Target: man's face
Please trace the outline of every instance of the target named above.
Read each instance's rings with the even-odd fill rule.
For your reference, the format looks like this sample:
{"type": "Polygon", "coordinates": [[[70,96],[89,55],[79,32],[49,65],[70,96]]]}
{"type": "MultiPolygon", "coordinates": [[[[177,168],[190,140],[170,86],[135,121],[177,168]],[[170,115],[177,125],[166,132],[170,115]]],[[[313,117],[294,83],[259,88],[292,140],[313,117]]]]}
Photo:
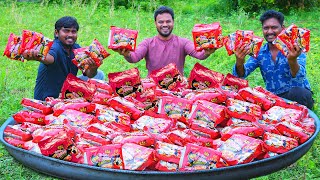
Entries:
{"type": "Polygon", "coordinates": [[[172,31],[174,26],[174,22],[171,15],[168,13],[165,13],[157,15],[155,23],[158,33],[162,36],[165,37],[171,36],[170,35],[172,31]]]}
{"type": "Polygon", "coordinates": [[[271,18],[264,21],[262,27],[264,37],[268,43],[272,43],[276,38],[279,33],[283,30],[283,27],[276,18],[271,18]]]}
{"type": "Polygon", "coordinates": [[[66,28],[62,27],[59,31],[55,30],[55,36],[59,38],[58,39],[62,42],[62,44],[68,47],[70,47],[75,44],[75,43],[77,39],[77,29],[75,28],[66,28]]]}

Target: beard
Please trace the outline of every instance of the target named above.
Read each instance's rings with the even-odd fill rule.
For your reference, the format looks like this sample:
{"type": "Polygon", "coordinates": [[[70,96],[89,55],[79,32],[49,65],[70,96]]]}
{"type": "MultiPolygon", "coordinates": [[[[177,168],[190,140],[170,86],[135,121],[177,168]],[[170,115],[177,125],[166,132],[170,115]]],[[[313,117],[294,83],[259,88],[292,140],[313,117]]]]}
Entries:
{"type": "Polygon", "coordinates": [[[162,33],[158,28],[157,30],[158,32],[161,36],[166,37],[170,36],[172,32],[173,29],[170,29],[170,31],[166,33],[162,33]]]}

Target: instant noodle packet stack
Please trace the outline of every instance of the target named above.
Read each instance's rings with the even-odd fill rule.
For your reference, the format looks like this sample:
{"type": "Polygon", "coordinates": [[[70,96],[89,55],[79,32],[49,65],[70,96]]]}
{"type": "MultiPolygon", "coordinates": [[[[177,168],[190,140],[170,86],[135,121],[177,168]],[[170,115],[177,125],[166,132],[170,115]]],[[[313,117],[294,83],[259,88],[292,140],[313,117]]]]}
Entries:
{"type": "Polygon", "coordinates": [[[289,52],[289,48],[296,44],[301,48],[302,52],[308,52],[310,48],[310,30],[302,28],[297,27],[294,23],[287,28],[283,30],[282,31],[272,43],[281,51],[283,55],[288,56],[289,52]]]}
{"type": "Polygon", "coordinates": [[[22,37],[22,42],[20,50],[21,50],[21,54],[26,50],[31,50],[31,49],[39,51],[38,57],[39,56],[40,56],[42,61],[43,60],[44,60],[51,47],[53,43],[54,42],[50,39],[46,37],[41,33],[39,33],[32,31],[27,30],[23,30],[22,37]],[[30,36],[31,33],[31,38],[30,36]]]}
{"type": "Polygon", "coordinates": [[[234,134],[227,140],[221,143],[221,144],[218,148],[218,149],[222,154],[221,158],[223,158],[229,166],[248,163],[252,161],[257,157],[263,153],[264,149],[263,145],[263,141],[259,139],[257,139],[240,134],[234,134]]]}
{"type": "Polygon", "coordinates": [[[51,106],[44,101],[37,100],[35,99],[27,98],[23,98],[21,101],[21,105],[26,108],[35,112],[41,113],[45,115],[51,114],[53,111],[51,106]]]}
{"type": "Polygon", "coordinates": [[[134,51],[136,47],[136,42],[138,34],[138,32],[139,31],[135,30],[120,28],[115,26],[111,26],[110,28],[109,35],[108,48],[111,49],[128,49],[126,50],[134,51]]]}
{"type": "Polygon", "coordinates": [[[145,147],[131,143],[127,143],[123,145],[121,151],[123,158],[124,169],[142,171],[149,166],[154,162],[154,151],[156,150],[149,148],[145,147]]]}
{"type": "Polygon", "coordinates": [[[281,154],[286,152],[298,146],[298,141],[295,139],[290,137],[284,136],[278,134],[268,133],[270,132],[265,132],[263,136],[264,145],[266,149],[272,152],[281,154]]]}
{"type": "Polygon", "coordinates": [[[51,47],[53,43],[54,42],[50,39],[46,37],[41,33],[36,32],[28,30],[23,30],[22,33],[21,37],[17,36],[12,33],[10,35],[8,39],[8,42],[4,52],[4,55],[11,59],[19,60],[23,62],[24,58],[20,55],[26,50],[35,50],[39,52],[37,56],[41,57],[42,62],[45,58],[51,47]]]}
{"type": "Polygon", "coordinates": [[[227,52],[229,56],[233,54],[234,54],[235,49],[239,48],[237,47],[243,45],[250,46],[250,51],[249,55],[254,57],[256,58],[261,47],[264,39],[258,36],[255,36],[252,30],[237,30],[236,32],[232,33],[225,37],[224,38],[224,44],[226,48],[227,52]]]}
{"type": "Polygon", "coordinates": [[[202,51],[203,49],[210,48],[210,49],[215,48],[219,48],[223,46],[223,42],[222,29],[219,22],[215,22],[211,24],[195,24],[193,28],[192,32],[194,43],[195,49],[198,51],[202,51]]]}

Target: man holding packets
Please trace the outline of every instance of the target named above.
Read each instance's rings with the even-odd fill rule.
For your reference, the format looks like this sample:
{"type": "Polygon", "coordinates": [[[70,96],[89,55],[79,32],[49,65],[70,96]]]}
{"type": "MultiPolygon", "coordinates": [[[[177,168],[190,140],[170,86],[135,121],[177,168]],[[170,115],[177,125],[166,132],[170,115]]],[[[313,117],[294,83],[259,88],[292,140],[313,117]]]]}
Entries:
{"type": "Polygon", "coordinates": [[[286,99],[298,102],[298,103],[306,106],[312,110],[314,102],[312,98],[312,91],[306,75],[306,55],[303,51],[302,47],[295,43],[287,47],[285,55],[277,47],[275,43],[276,38],[284,29],[284,15],[280,12],[272,10],[267,10],[260,18],[263,34],[267,42],[260,50],[257,58],[250,57],[245,64],[245,56],[250,53],[250,47],[245,45],[240,46],[235,49],[236,62],[232,72],[236,76],[245,78],[252,72],[259,67],[262,76],[266,86],[266,89],[275,94],[286,99]]]}
{"type": "MultiPolygon", "coordinates": [[[[56,21],[54,34],[55,38],[53,44],[45,58],[38,56],[39,51],[35,50],[28,50],[24,51],[22,55],[25,59],[30,60],[36,60],[41,62],[39,66],[38,71],[34,93],[34,98],[38,100],[45,100],[46,97],[51,97],[58,98],[62,86],[68,74],[71,73],[77,76],[78,68],[76,65],[72,63],[72,60],[75,56],[73,50],[81,47],[76,43],[78,35],[79,25],[77,21],[74,17],[65,16],[56,21]]],[[[98,67],[93,59],[87,58],[85,60],[88,67],[79,78],[86,80],[89,78],[104,79],[104,73],[98,69],[98,67]]]]}
{"type": "Polygon", "coordinates": [[[188,55],[201,60],[208,58],[211,54],[215,52],[215,48],[207,48],[201,51],[196,51],[194,45],[192,41],[172,34],[172,31],[174,27],[174,13],[172,9],[165,6],[161,6],[155,11],[154,15],[155,25],[158,31],[158,35],[151,38],[146,39],[140,43],[135,51],[130,51],[126,49],[120,49],[114,50],[123,55],[128,62],[133,63],[139,62],[141,59],[145,58],[146,62],[146,66],[149,75],[153,70],[159,69],[171,63],[177,64],[176,65],[181,74],[184,74],[184,70],[185,58],[188,55]]]}

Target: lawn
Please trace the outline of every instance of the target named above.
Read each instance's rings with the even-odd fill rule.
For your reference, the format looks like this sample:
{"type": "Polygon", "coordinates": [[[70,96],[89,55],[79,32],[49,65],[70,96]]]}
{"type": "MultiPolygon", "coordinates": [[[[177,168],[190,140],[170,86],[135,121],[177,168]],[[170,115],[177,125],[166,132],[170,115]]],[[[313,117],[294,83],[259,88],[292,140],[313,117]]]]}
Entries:
{"type": "MultiPolygon", "coordinates": [[[[135,29],[139,31],[138,40],[138,44],[145,38],[155,36],[157,32],[154,25],[153,12],[145,12],[138,9],[119,9],[115,10],[108,8],[98,8],[95,4],[91,4],[84,6],[80,4],[76,5],[45,5],[29,3],[0,4],[0,11],[3,15],[0,19],[0,49],[4,51],[9,33],[21,34],[23,29],[27,29],[43,33],[46,37],[53,38],[54,26],[55,21],[61,17],[67,15],[73,16],[77,18],[80,25],[80,30],[78,36],[78,43],[83,46],[88,46],[95,37],[106,47],[108,43],[109,26],[113,25],[125,28],[135,29]]],[[[2,56],[0,58],[0,125],[4,123],[7,118],[21,109],[20,101],[24,97],[33,98],[33,90],[37,73],[38,62],[33,61],[25,62],[13,61],[2,56]]],[[[253,16],[249,16],[242,11],[230,13],[230,15],[217,15],[208,17],[197,11],[187,14],[183,14],[180,8],[175,8],[175,25],[173,33],[180,36],[191,39],[192,38],[191,31],[194,24],[199,23],[205,23],[220,22],[222,26],[224,36],[237,30],[253,30],[255,34],[262,37],[261,26],[259,20],[259,14],[253,16]]],[[[318,10],[310,12],[301,12],[297,11],[286,16],[285,24],[288,25],[294,23],[300,27],[304,27],[311,30],[311,46],[307,61],[307,75],[314,93],[315,104],[314,111],[317,115],[320,115],[320,109],[318,100],[320,99],[320,81],[319,60],[320,44],[320,14],[318,10]]],[[[255,178],[260,180],[269,179],[313,179],[320,178],[320,138],[318,136],[309,152],[294,164],[282,170],[263,177],[255,178]]],[[[1,143],[0,145],[0,179],[53,179],[53,178],[34,171],[22,165],[10,156],[1,143]]],[[[142,77],[146,77],[147,73],[144,60],[135,64],[131,64],[124,60],[123,57],[109,50],[110,55],[104,62],[100,69],[107,74],[111,72],[121,71],[138,66],[142,77]]],[[[235,56],[228,56],[224,47],[219,49],[205,61],[201,61],[202,64],[211,69],[226,74],[231,71],[235,60],[235,56]]],[[[251,86],[264,86],[264,84],[259,71],[255,71],[248,79],[251,86]]],[[[185,66],[185,76],[189,76],[190,71],[198,60],[188,57],[185,66]]]]}

